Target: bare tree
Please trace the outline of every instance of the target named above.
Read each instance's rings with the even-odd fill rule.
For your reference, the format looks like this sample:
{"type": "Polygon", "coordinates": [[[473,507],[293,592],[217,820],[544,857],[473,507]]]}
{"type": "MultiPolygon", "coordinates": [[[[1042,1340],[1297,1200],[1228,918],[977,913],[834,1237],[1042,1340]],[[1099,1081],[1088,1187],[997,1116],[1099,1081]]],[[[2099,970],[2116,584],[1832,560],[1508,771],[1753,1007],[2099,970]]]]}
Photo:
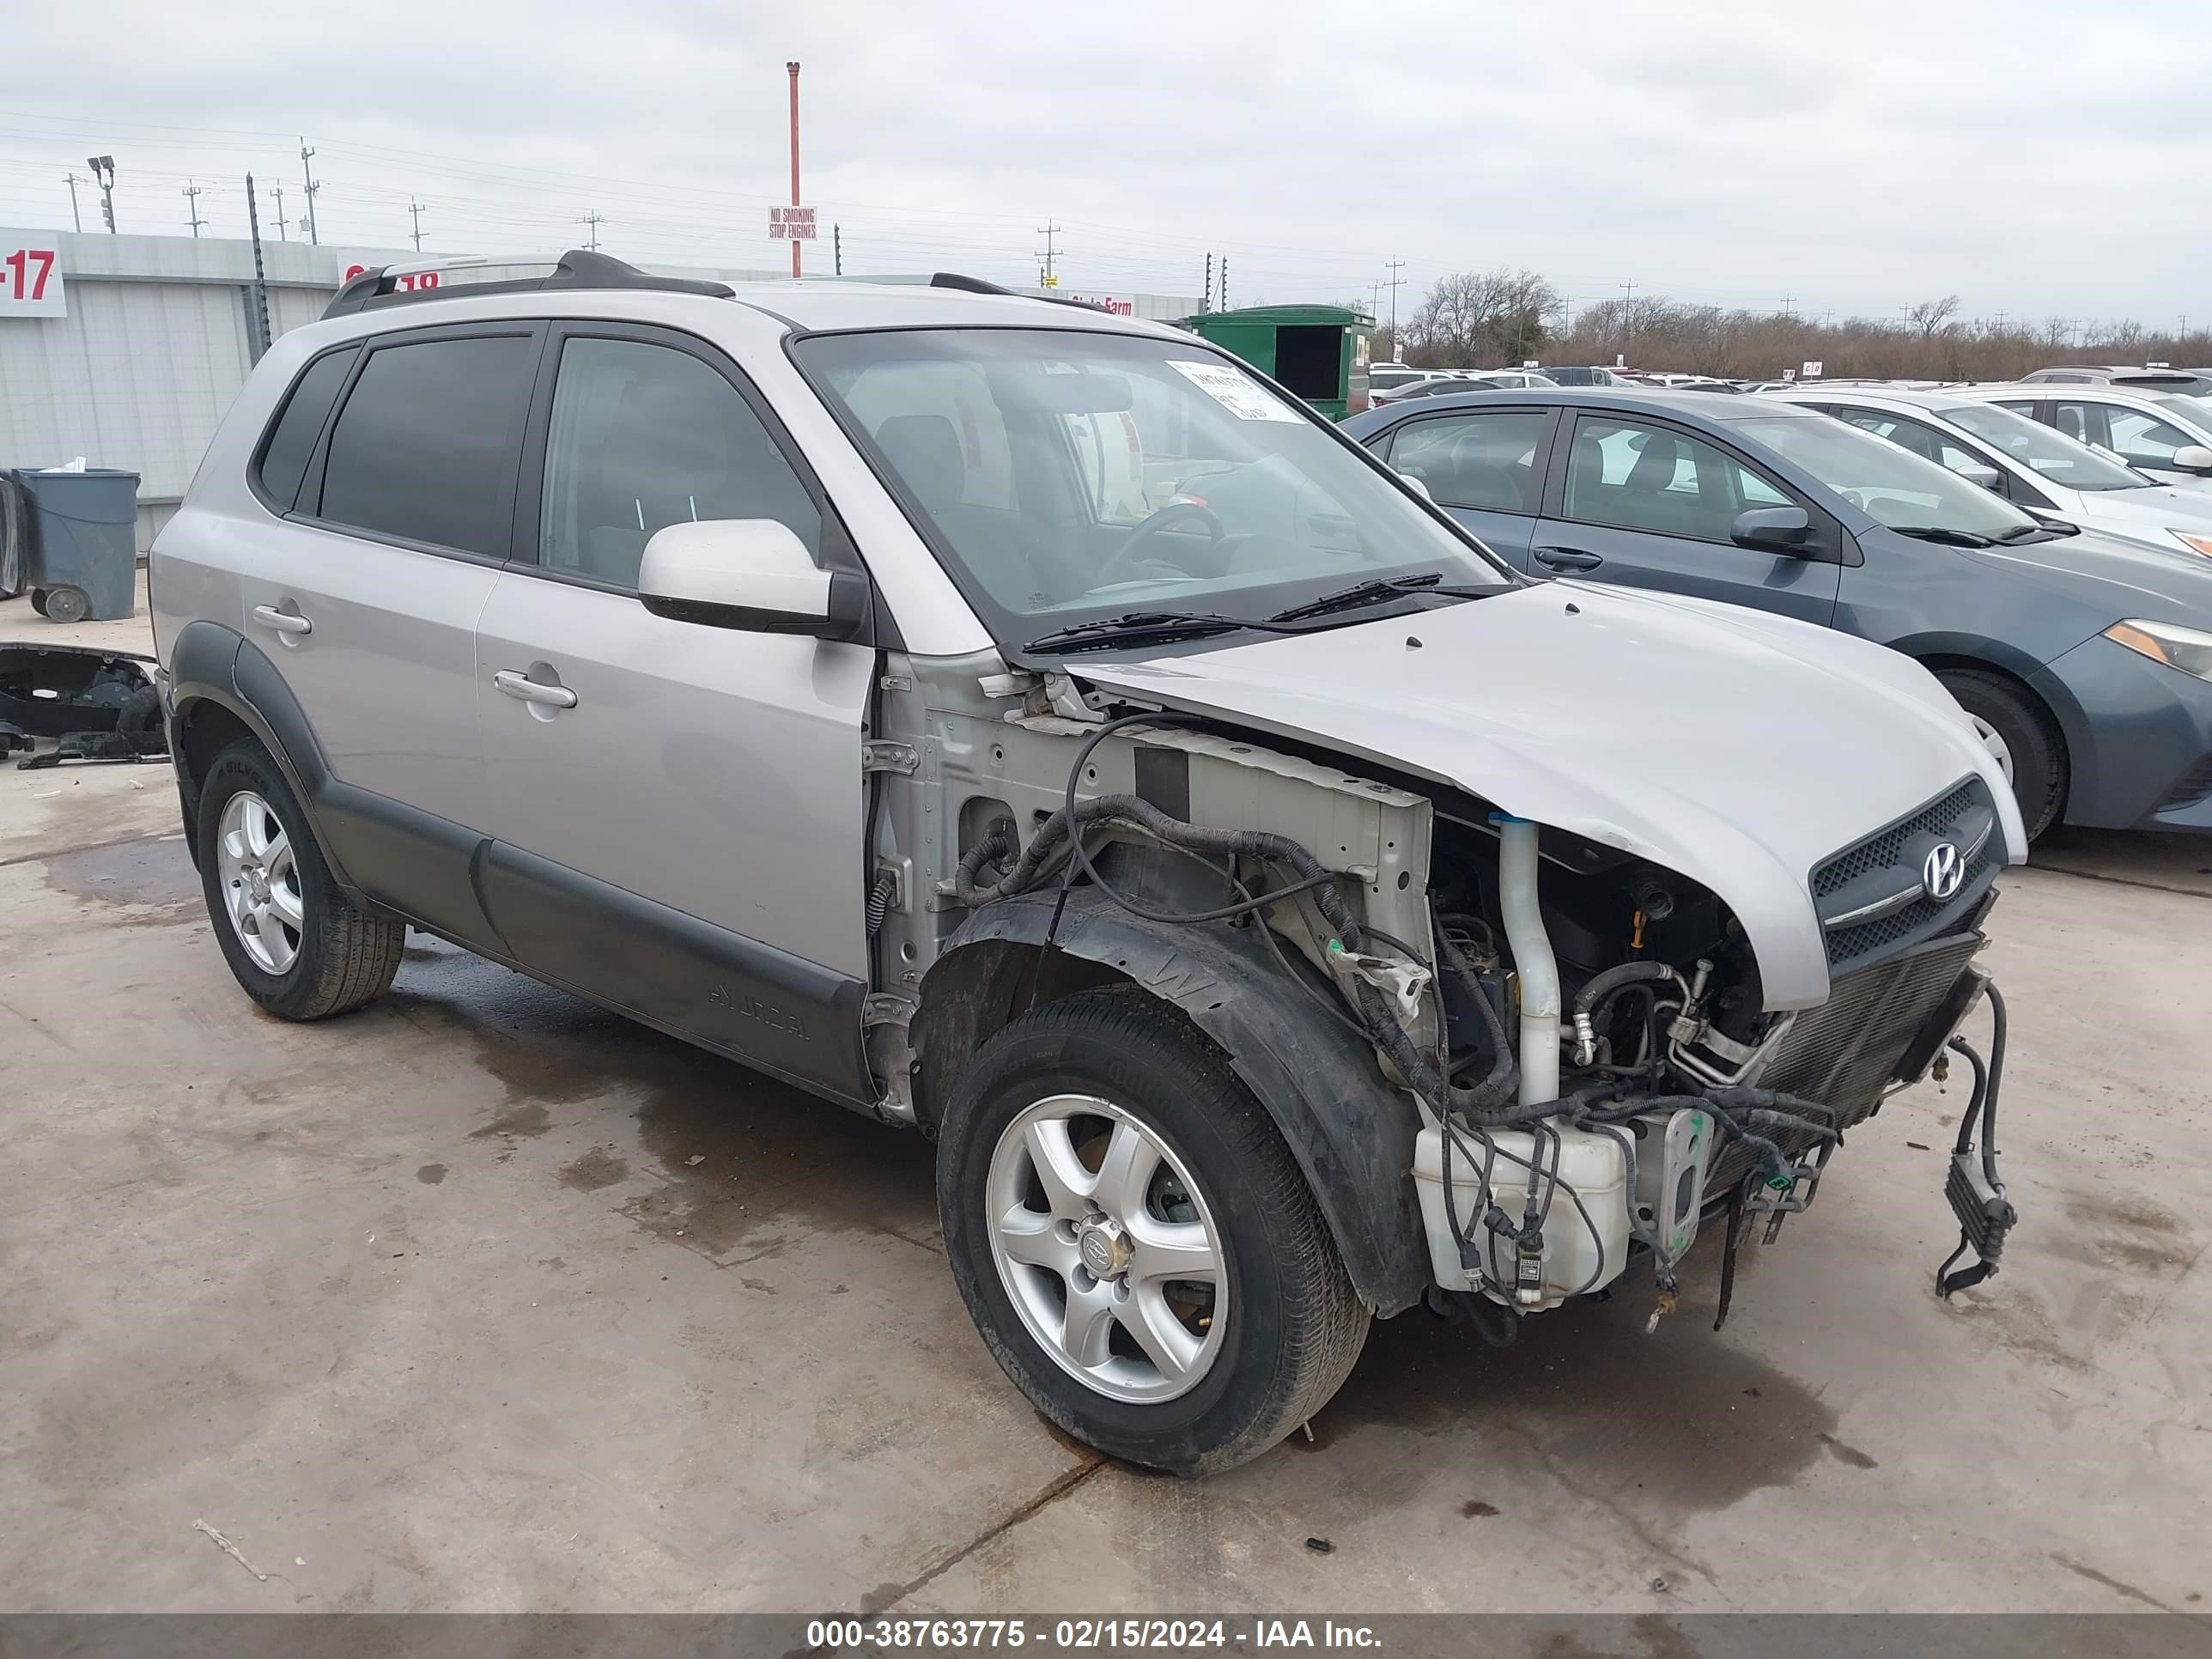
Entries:
{"type": "Polygon", "coordinates": [[[1562,298],[1548,282],[1532,271],[1500,269],[1489,272],[1457,272],[1438,280],[1403,327],[1407,361],[1427,366],[1469,367],[1516,362],[1538,355],[1551,339],[1547,320],[1559,311],[1562,298]]]}
{"type": "Polygon", "coordinates": [[[1953,294],[1941,299],[1922,302],[1909,308],[1908,321],[1923,341],[1930,340],[1948,329],[1961,307],[1961,296],[1953,294]]]}

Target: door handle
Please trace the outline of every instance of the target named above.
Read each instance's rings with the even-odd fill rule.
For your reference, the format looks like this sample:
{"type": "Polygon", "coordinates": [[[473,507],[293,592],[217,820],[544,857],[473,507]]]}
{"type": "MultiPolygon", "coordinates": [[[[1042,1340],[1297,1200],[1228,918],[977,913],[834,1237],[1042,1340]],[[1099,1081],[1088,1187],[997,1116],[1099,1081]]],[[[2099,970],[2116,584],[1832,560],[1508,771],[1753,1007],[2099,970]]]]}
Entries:
{"type": "Polygon", "coordinates": [[[1535,562],[1554,571],[1587,571],[1599,568],[1604,562],[1602,556],[1578,549],[1559,547],[1542,547],[1533,550],[1532,557],[1535,562]]]}
{"type": "Polygon", "coordinates": [[[575,691],[565,686],[537,681],[519,671],[496,671],[493,677],[495,687],[503,694],[524,702],[558,708],[572,708],[579,701],[575,691]]]}
{"type": "Polygon", "coordinates": [[[294,611],[287,611],[268,605],[257,605],[252,609],[255,621],[280,633],[294,635],[305,635],[312,632],[312,623],[308,618],[294,611]]]}

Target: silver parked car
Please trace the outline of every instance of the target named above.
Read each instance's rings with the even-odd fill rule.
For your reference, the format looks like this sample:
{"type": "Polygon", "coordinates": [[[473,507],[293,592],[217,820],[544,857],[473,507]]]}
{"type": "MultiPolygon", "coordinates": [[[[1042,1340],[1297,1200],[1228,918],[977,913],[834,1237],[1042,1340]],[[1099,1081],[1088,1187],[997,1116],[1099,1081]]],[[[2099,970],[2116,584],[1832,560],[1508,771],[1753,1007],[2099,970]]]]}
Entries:
{"type": "Polygon", "coordinates": [[[2011,408],[1936,391],[1808,387],[1766,395],[1822,410],[1972,479],[2032,512],[2166,549],[2212,557],[2212,492],[2166,484],[2011,408]]]}
{"type": "MultiPolygon", "coordinates": [[[[1988,1275],[2012,1220],[1991,1146],[2003,1006],[1975,960],[1998,871],[2027,845],[2010,791],[1959,707],[1918,664],[1838,633],[1711,602],[1521,579],[1370,453],[1242,363],[1176,330],[981,285],[702,284],[573,252],[550,274],[370,270],[262,358],[153,553],[150,588],[184,817],[222,957],[255,1003],[297,1021],[358,1009],[391,985],[412,926],[933,1140],[945,1254],[990,1352],[1042,1413],[1114,1455],[1194,1474],[1255,1457],[1314,1413],[1349,1372],[1371,1320],[1426,1304],[1507,1340],[1521,1318],[1606,1291],[1673,1307],[1678,1266],[1706,1222],[1721,1253],[1809,1201],[1841,1134],[1958,1048],[1974,1073],[1946,1190],[1970,1265],[1941,1279],[1947,1292],[1988,1275]],[[1988,1063],[1954,1036],[1984,999],[1996,1020],[1988,1063]]],[[[1929,1227],[1936,1194],[1889,1224],[1929,1227]]]]}
{"type": "Polygon", "coordinates": [[[2118,385],[1997,384],[1952,388],[1953,394],[1965,400],[1990,403],[2031,417],[2161,481],[2196,490],[2212,490],[2212,404],[2185,393],[2118,385]]]}

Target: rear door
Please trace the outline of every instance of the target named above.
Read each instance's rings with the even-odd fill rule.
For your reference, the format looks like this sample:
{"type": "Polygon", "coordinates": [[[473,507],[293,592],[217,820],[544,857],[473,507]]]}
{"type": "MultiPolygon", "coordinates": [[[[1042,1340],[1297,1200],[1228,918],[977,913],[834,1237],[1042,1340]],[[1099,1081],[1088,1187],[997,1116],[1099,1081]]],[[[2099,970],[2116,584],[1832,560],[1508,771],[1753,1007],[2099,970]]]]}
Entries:
{"type": "Polygon", "coordinates": [[[866,984],[862,722],[874,675],[872,647],[742,631],[651,616],[635,597],[640,559],[652,532],[673,522],[770,518],[788,526],[820,559],[857,569],[841,524],[780,426],[736,364],[693,336],[640,325],[572,321],[555,325],[538,391],[519,497],[514,563],[499,577],[479,623],[477,682],[493,837],[482,878],[494,921],[525,966],[781,1073],[854,1097],[868,1090],[859,1057],[860,1006],[866,984]]]}
{"type": "Polygon", "coordinates": [[[475,629],[512,538],[513,495],[543,327],[526,321],[398,332],[315,361],[292,396],[305,400],[319,377],[344,376],[334,413],[312,434],[279,419],[258,459],[256,489],[289,520],[281,533],[257,540],[242,583],[246,635],[301,708],[334,781],[317,810],[343,866],[369,893],[429,925],[476,944],[487,937],[469,882],[469,860],[489,815],[476,715],[475,629]]]}
{"type": "Polygon", "coordinates": [[[1487,407],[1479,410],[1446,412],[1409,420],[1388,430],[1380,453],[1394,469],[1421,481],[1435,501],[1515,567],[1526,571],[1540,503],[1546,455],[1557,411],[1536,407],[1487,407]]]}
{"type": "Polygon", "coordinates": [[[1745,605],[1826,625],[1832,621],[1839,583],[1842,532],[1825,510],[1737,453],[1684,428],[1642,416],[1588,412],[1572,415],[1559,434],[1546,485],[1546,513],[1534,527],[1529,560],[1530,574],[1578,576],[1745,605]],[[1805,557],[1736,545],[1730,535],[1736,516],[1750,507],[1804,507],[1816,527],[1805,557]]]}

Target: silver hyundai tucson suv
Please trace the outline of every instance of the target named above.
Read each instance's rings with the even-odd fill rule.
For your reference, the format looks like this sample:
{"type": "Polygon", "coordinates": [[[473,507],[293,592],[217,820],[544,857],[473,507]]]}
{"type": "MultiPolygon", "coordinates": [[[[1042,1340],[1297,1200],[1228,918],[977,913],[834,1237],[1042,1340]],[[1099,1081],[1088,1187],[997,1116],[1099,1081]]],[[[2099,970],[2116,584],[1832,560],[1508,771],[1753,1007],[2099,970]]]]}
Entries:
{"type": "Polygon", "coordinates": [[[1263,377],[1182,331],[957,279],[722,287],[572,252],[553,267],[371,270],[267,353],[229,412],[150,566],[162,684],[189,842],[229,969],[257,1004],[297,1021],[347,1013],[390,986],[412,926],[934,1142],[946,1253],[983,1341],[1046,1416],[1114,1455],[1194,1474],[1256,1456],[1316,1412],[1351,1370],[1370,1321],[1423,1304],[1508,1340],[1522,1319],[1601,1291],[1644,1297],[1660,1316],[1702,1223],[1720,1255],[1807,1205],[1844,1135],[1957,1050],[1974,1075],[1944,1194],[1960,1247],[1936,1277],[1944,1294],[1989,1274],[2012,1222],[1993,1148],[2003,1005],[1975,960],[1997,872],[2027,847],[2013,795],[1957,704],[1911,660],[1838,633],[1710,602],[1518,577],[1404,481],[1263,377]],[[1987,1059],[1956,1035],[1984,1000],[1994,1024],[1987,1059]]]}

